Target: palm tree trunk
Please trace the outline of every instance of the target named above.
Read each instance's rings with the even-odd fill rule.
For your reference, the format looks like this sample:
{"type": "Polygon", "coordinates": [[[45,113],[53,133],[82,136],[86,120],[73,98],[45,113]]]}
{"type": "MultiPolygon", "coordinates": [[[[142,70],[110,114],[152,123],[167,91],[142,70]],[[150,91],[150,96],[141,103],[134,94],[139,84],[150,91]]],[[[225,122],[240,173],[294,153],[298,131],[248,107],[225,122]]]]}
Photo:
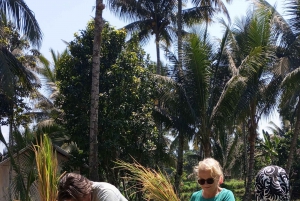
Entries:
{"type": "Polygon", "coordinates": [[[242,174],[242,176],[244,180],[244,184],[246,187],[247,181],[247,176],[246,176],[248,173],[248,167],[247,163],[248,165],[247,152],[247,142],[246,137],[247,137],[245,125],[245,123],[243,120],[243,136],[244,140],[243,138],[244,144],[244,164],[243,168],[244,170],[244,174],[242,174]]]}
{"type": "Polygon", "coordinates": [[[296,109],[297,110],[296,117],[296,122],[294,131],[291,143],[289,155],[286,168],[287,175],[291,174],[290,173],[291,167],[292,166],[295,153],[295,151],[299,134],[300,128],[300,102],[299,100],[296,109]]]}
{"type": "Polygon", "coordinates": [[[178,66],[180,81],[183,79],[182,64],[182,55],[183,57],[182,52],[183,54],[182,49],[182,0],[178,0],[178,12],[177,17],[178,15],[177,19],[178,18],[177,24],[178,28],[178,66]]]}
{"type": "Polygon", "coordinates": [[[95,19],[94,39],[93,44],[93,55],[92,59],[93,63],[92,72],[92,77],[91,98],[90,121],[90,136],[89,140],[90,145],[89,156],[89,176],[91,180],[95,181],[99,181],[98,164],[98,143],[97,139],[98,131],[98,125],[99,91],[99,86],[100,64],[100,58],[101,36],[103,25],[102,12],[105,7],[102,0],[96,0],[95,19]]]}
{"type": "Polygon", "coordinates": [[[247,179],[247,183],[245,191],[244,199],[242,200],[247,201],[251,201],[251,190],[252,182],[254,167],[254,159],[255,145],[257,134],[257,130],[256,132],[257,127],[256,114],[256,108],[255,104],[252,103],[250,107],[251,113],[250,121],[249,126],[249,137],[250,151],[248,171],[247,179]]]}
{"type": "Polygon", "coordinates": [[[159,37],[157,33],[156,37],[156,41],[155,39],[156,45],[157,60],[157,65],[156,74],[161,75],[161,69],[160,54],[159,41],[159,37]]]}
{"type": "MultiPolygon", "coordinates": [[[[183,153],[184,139],[184,135],[181,130],[180,132],[179,130],[179,138],[178,151],[177,166],[175,178],[175,184],[174,182],[176,192],[177,192],[178,197],[180,197],[180,187],[181,179],[183,171],[183,153]]],[[[178,35],[178,59],[179,64],[178,66],[180,80],[178,81],[181,82],[183,74],[182,71],[182,20],[181,22],[182,16],[182,0],[178,0],[178,13],[177,17],[178,35]]]]}
{"type": "MultiPolygon", "coordinates": [[[[12,195],[13,189],[12,190],[13,175],[12,177],[13,172],[13,168],[12,164],[10,164],[9,171],[9,188],[8,186],[9,192],[9,200],[12,200],[12,195]]],[[[11,119],[9,126],[9,145],[8,149],[12,149],[13,147],[13,125],[12,127],[13,119],[13,113],[11,119]]],[[[10,151],[12,154],[12,150],[7,150],[10,151]]],[[[13,109],[12,110],[13,112],[13,109]]]]}
{"type": "Polygon", "coordinates": [[[208,139],[204,144],[203,142],[204,152],[204,158],[206,158],[211,157],[211,145],[208,139]]]}
{"type": "Polygon", "coordinates": [[[184,141],[184,135],[181,130],[179,133],[178,139],[179,137],[178,150],[177,163],[175,179],[174,185],[175,189],[176,194],[177,192],[178,197],[180,197],[180,187],[181,179],[183,172],[183,163],[184,141]]]}
{"type": "MultiPolygon", "coordinates": [[[[10,151],[11,155],[11,156],[13,156],[13,152],[14,138],[13,134],[14,114],[14,106],[15,94],[14,94],[10,104],[10,114],[11,112],[9,119],[9,146],[7,148],[9,153],[10,151]]],[[[9,200],[12,200],[13,191],[12,187],[13,179],[13,166],[12,161],[14,160],[13,157],[11,157],[11,160],[9,170],[9,188],[8,186],[9,192],[9,200]]],[[[15,87],[15,79],[13,82],[15,87]]]]}
{"type": "Polygon", "coordinates": [[[201,136],[202,134],[202,138],[201,142],[203,147],[204,153],[204,158],[212,157],[211,156],[211,144],[210,139],[211,135],[210,126],[203,126],[208,124],[205,123],[207,122],[204,122],[201,131],[202,129],[201,136]]]}
{"type": "MultiPolygon", "coordinates": [[[[156,160],[155,169],[158,170],[159,168],[159,162],[161,158],[162,144],[163,139],[162,124],[161,118],[159,118],[158,123],[158,144],[156,160]]],[[[161,75],[161,70],[160,53],[159,42],[160,40],[158,30],[156,30],[155,39],[156,46],[157,62],[156,73],[157,75],[161,75]]],[[[161,101],[160,99],[158,103],[159,109],[161,109],[161,101]]]]}

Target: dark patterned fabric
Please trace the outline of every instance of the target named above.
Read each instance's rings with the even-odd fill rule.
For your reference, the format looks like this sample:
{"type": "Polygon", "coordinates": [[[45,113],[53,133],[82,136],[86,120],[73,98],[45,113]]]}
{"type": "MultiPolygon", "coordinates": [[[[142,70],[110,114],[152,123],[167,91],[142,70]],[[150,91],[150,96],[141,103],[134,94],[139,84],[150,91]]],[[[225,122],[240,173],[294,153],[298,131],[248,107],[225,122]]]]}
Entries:
{"type": "Polygon", "coordinates": [[[288,201],[289,199],[289,182],[288,177],[284,169],[278,166],[267,166],[259,171],[256,177],[255,186],[255,193],[256,201],[288,201]]]}

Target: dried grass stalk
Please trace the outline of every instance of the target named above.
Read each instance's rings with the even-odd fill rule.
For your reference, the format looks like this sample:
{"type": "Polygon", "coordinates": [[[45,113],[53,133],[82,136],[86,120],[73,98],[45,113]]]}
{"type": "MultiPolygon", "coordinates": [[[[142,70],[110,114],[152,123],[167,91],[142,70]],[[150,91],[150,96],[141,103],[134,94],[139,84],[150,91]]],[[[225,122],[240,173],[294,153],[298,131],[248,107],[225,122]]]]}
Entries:
{"type": "Polygon", "coordinates": [[[118,168],[124,169],[129,171],[130,173],[128,177],[125,178],[136,182],[141,185],[136,185],[137,190],[145,193],[145,197],[147,200],[160,201],[180,201],[173,189],[173,187],[168,177],[163,174],[160,170],[158,172],[154,170],[145,167],[136,162],[132,163],[134,164],[128,163],[120,160],[115,163],[118,165],[118,168]],[[142,186],[143,187],[138,187],[138,186],[142,186]]]}
{"type": "Polygon", "coordinates": [[[36,163],[38,175],[37,184],[40,197],[41,201],[56,201],[57,191],[57,186],[58,178],[57,173],[58,169],[58,164],[56,152],[53,149],[53,147],[51,141],[47,135],[45,135],[39,140],[38,144],[33,146],[34,154],[35,152],[36,163]]]}

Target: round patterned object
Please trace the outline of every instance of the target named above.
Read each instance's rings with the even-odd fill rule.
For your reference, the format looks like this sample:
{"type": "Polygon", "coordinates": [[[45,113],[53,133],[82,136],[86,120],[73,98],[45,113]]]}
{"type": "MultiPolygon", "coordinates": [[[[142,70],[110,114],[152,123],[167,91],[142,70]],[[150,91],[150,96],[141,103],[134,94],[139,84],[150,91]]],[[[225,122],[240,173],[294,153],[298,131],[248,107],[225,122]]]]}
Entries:
{"type": "Polygon", "coordinates": [[[289,199],[289,182],[288,177],[284,169],[278,166],[271,165],[273,166],[268,166],[261,169],[258,173],[256,177],[255,186],[255,193],[256,201],[288,201],[289,199]]]}

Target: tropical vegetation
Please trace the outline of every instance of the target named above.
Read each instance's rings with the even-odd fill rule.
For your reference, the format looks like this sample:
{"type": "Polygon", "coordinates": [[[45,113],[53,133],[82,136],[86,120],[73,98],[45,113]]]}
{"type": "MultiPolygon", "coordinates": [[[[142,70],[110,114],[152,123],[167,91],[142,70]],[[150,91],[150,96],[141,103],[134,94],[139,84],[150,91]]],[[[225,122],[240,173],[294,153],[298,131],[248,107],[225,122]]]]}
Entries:
{"type": "Polygon", "coordinates": [[[289,175],[291,187],[291,200],[299,199],[300,195],[296,189],[300,188],[300,148],[299,55],[300,49],[299,32],[300,0],[289,0],[286,5],[287,17],[282,15],[265,0],[255,0],[253,5],[244,16],[231,22],[230,16],[223,1],[207,0],[192,1],[140,0],[111,0],[106,8],[101,0],[96,1],[95,17],[66,44],[66,51],[59,53],[51,49],[52,58],[45,58],[37,49],[42,41],[41,31],[31,11],[22,0],[0,1],[1,20],[0,30],[0,124],[9,127],[9,139],[7,143],[0,129],[0,141],[7,147],[1,156],[0,163],[9,157],[11,166],[9,188],[10,199],[31,200],[35,186],[46,200],[55,200],[57,178],[65,171],[78,171],[92,180],[113,183],[130,200],[188,200],[193,192],[199,190],[193,168],[205,157],[215,157],[223,167],[225,178],[223,186],[233,191],[237,200],[251,200],[254,194],[253,183],[256,172],[266,165],[277,165],[285,168],[289,175]],[[208,30],[209,23],[214,23],[215,17],[221,11],[227,17],[218,21],[224,28],[223,37],[213,41],[208,30]],[[102,9],[109,9],[129,24],[118,30],[102,18],[102,9]],[[270,128],[259,133],[258,128],[261,120],[275,112],[279,112],[281,125],[270,123],[270,128]],[[150,42],[153,34],[156,47],[156,57],[153,61],[144,49],[145,42],[150,42]],[[60,165],[51,146],[61,147],[68,155],[68,160],[60,165]],[[32,148],[24,158],[15,157],[28,147],[32,148]],[[166,65],[162,65],[161,52],[165,53],[166,65]],[[57,166],[63,167],[59,173],[57,166]]]}

